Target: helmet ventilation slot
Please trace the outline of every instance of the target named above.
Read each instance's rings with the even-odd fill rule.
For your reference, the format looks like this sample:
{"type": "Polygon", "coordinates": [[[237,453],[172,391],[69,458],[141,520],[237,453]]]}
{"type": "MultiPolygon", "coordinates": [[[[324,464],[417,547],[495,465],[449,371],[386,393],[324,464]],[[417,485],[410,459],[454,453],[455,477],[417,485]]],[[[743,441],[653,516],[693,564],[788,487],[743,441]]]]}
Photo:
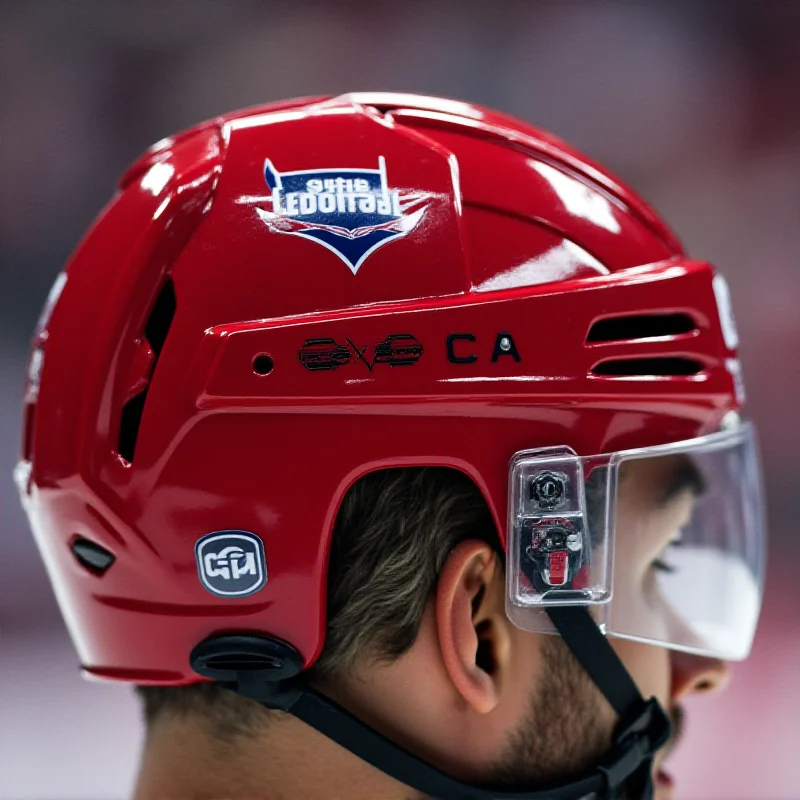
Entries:
{"type": "MultiPolygon", "coordinates": [[[[157,297],[144,328],[144,335],[155,356],[150,377],[151,382],[160,356],[177,309],[177,301],[173,282],[168,278],[157,297]]],[[[122,409],[118,447],[119,456],[130,464],[133,460],[141,422],[149,388],[149,386],[126,402],[122,409]]]]}
{"type": "Polygon", "coordinates": [[[171,279],[167,280],[157,298],[145,327],[145,337],[158,358],[165,342],[177,308],[177,301],[173,283],[171,279]]]}
{"type": "Polygon", "coordinates": [[[592,371],[593,375],[620,377],[661,377],[692,376],[701,373],[704,368],[703,364],[693,359],[682,357],[650,357],[652,358],[628,359],[618,359],[603,361],[596,365],[592,371]]]}
{"type": "Polygon", "coordinates": [[[97,576],[102,576],[115,561],[115,556],[107,550],[99,545],[85,538],[78,538],[71,544],[71,549],[74,556],[80,565],[97,576]]]}
{"type": "Polygon", "coordinates": [[[122,410],[118,451],[120,456],[130,464],[133,460],[138,434],[147,394],[147,389],[126,402],[122,410]]]}
{"type": "Polygon", "coordinates": [[[599,320],[592,325],[587,337],[587,343],[604,343],[678,336],[696,331],[698,326],[688,315],[681,313],[668,314],[634,315],[608,318],[599,320]]]}

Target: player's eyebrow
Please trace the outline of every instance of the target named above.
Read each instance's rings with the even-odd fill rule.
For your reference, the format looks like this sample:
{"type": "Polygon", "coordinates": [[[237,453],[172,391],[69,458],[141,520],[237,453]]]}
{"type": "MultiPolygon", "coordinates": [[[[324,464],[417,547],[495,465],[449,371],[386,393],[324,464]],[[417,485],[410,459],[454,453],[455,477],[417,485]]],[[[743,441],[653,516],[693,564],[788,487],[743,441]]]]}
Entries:
{"type": "Polygon", "coordinates": [[[665,505],[687,489],[691,490],[696,497],[701,495],[707,490],[707,483],[701,470],[693,458],[686,456],[680,459],[668,483],[664,489],[658,501],[661,506],[665,505]]]}

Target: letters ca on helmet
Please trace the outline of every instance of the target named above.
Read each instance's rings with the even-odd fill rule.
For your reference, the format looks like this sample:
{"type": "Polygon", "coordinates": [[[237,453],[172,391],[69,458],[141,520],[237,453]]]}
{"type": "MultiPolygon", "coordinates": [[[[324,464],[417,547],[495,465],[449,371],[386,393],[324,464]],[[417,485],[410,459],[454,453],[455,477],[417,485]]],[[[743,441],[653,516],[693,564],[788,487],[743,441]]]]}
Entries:
{"type": "Polygon", "coordinates": [[[203,537],[196,543],[195,550],[199,577],[204,588],[214,595],[224,597],[241,597],[251,595],[263,588],[267,582],[267,569],[263,541],[256,535],[247,531],[230,530],[211,533],[203,537]]]}
{"type": "Polygon", "coordinates": [[[385,157],[379,156],[377,169],[338,168],[279,172],[268,158],[264,165],[264,176],[271,195],[272,210],[256,208],[256,212],[271,232],[300,236],[316,242],[337,255],[355,275],[366,259],[381,246],[405,235],[415,228],[425,214],[429,194],[389,188],[385,157]]]}

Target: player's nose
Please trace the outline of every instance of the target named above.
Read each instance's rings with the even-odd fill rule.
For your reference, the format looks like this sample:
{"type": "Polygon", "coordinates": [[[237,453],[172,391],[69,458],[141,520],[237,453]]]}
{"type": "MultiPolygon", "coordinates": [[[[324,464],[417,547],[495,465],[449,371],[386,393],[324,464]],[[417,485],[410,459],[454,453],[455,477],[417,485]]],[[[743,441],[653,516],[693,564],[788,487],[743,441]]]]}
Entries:
{"type": "Polygon", "coordinates": [[[672,697],[673,703],[691,694],[710,693],[722,690],[727,684],[730,678],[730,671],[727,662],[714,658],[708,658],[680,652],[671,651],[672,677],[672,697]]]}

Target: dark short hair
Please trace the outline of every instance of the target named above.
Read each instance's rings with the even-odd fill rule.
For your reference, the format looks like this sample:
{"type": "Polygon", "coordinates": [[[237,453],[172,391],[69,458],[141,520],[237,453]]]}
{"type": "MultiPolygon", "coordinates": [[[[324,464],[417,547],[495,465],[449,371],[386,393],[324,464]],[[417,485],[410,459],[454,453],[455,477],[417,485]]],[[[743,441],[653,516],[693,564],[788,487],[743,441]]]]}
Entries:
{"type": "MultiPolygon", "coordinates": [[[[322,654],[310,671],[308,678],[335,681],[357,662],[393,661],[405,653],[415,641],[425,606],[435,589],[440,571],[453,548],[466,539],[483,540],[502,556],[496,525],[484,497],[469,477],[454,469],[437,467],[385,469],[365,475],[350,488],[339,510],[332,537],[327,595],[327,634],[322,654]]],[[[204,720],[214,737],[224,740],[251,735],[277,714],[214,684],[204,683],[181,687],[137,687],[148,729],[164,716],[190,716],[204,720]]]]}

